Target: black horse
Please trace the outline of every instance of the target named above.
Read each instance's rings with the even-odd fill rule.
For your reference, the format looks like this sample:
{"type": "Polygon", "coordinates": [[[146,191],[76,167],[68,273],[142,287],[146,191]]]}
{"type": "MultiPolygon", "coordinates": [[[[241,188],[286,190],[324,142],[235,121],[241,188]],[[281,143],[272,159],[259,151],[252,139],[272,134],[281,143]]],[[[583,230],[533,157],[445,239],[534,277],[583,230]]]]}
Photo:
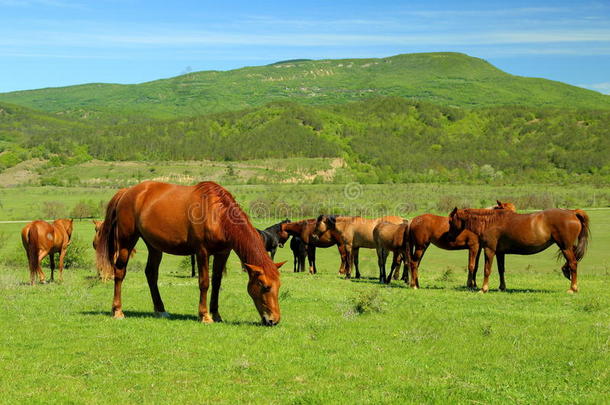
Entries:
{"type": "Polygon", "coordinates": [[[293,253],[294,261],[293,265],[294,267],[294,272],[303,272],[305,269],[305,260],[307,253],[307,246],[299,236],[293,236],[290,242],[290,247],[293,253]]]}
{"type": "Polygon", "coordinates": [[[275,254],[278,247],[283,247],[287,240],[288,240],[289,236],[286,232],[281,231],[281,224],[286,223],[291,221],[289,219],[285,219],[285,220],[279,223],[273,225],[263,230],[257,229],[263,240],[264,245],[266,250],[270,253],[272,260],[275,254]]]}

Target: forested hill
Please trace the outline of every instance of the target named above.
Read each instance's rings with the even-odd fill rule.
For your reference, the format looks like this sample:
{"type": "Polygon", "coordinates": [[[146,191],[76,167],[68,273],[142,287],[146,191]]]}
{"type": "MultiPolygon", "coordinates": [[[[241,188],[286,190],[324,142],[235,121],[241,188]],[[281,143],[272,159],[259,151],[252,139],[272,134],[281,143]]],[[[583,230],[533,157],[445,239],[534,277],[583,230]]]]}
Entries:
{"type": "Polygon", "coordinates": [[[271,101],[288,100],[310,105],[335,105],[380,96],[398,96],[415,101],[425,101],[442,106],[483,107],[514,105],[542,107],[610,109],[610,97],[596,92],[549,80],[513,76],[500,70],[483,60],[458,53],[424,53],[399,55],[380,59],[304,60],[285,61],[265,66],[249,67],[228,71],[202,71],[162,80],[133,85],[103,84],[98,83],[0,94],[0,100],[40,110],[78,118],[101,119],[107,122],[118,123],[136,119],[157,118],[167,119],[200,115],[216,112],[232,111],[264,105],[271,101]]]}
{"type": "MultiPolygon", "coordinates": [[[[67,164],[84,161],[93,157],[107,161],[124,160],[152,161],[173,160],[212,160],[231,161],[262,158],[313,157],[343,157],[353,170],[361,174],[360,180],[372,182],[451,181],[459,182],[467,179],[517,181],[597,181],[610,182],[610,111],[522,107],[492,107],[469,109],[438,106],[397,97],[378,97],[363,101],[333,106],[308,106],[290,102],[275,102],[249,109],[162,121],[134,122],[121,125],[105,125],[57,120],[53,124],[64,124],[65,128],[55,127],[52,137],[48,131],[34,130],[23,126],[18,112],[1,130],[10,131],[19,146],[20,158],[37,157],[49,159],[56,164],[67,164]]],[[[29,121],[31,112],[23,109],[21,119],[29,121]]],[[[14,152],[5,151],[0,157],[11,156],[16,157],[14,152]]]]}

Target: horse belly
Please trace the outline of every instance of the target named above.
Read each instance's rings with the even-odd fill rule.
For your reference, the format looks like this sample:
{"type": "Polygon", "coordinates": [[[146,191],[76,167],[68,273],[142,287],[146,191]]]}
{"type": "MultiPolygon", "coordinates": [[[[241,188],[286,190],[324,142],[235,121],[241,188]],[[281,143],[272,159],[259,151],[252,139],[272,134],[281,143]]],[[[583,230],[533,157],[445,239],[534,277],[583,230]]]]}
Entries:
{"type": "Polygon", "coordinates": [[[495,251],[502,252],[508,254],[529,255],[538,253],[546,249],[553,244],[552,239],[542,244],[527,245],[527,244],[504,243],[500,243],[495,251]]]}

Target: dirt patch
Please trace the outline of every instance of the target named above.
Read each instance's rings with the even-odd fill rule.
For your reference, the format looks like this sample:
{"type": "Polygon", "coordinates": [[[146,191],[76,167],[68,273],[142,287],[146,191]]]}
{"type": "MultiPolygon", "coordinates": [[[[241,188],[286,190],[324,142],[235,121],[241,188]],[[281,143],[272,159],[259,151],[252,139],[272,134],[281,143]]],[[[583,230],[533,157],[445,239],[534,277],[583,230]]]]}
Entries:
{"type": "Polygon", "coordinates": [[[36,171],[39,166],[43,165],[46,161],[39,159],[32,159],[30,160],[24,161],[0,173],[0,187],[12,187],[38,181],[39,177],[40,177],[36,171]]]}

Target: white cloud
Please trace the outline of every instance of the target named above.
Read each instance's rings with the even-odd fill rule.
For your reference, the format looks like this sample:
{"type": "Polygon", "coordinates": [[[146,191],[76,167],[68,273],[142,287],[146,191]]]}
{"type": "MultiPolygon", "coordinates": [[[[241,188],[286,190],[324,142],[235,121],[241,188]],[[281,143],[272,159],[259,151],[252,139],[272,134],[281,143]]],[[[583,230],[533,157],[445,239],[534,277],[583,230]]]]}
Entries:
{"type": "Polygon", "coordinates": [[[577,86],[581,87],[597,91],[604,94],[610,95],[610,82],[604,82],[600,83],[590,84],[584,84],[579,85],[577,86]]]}

